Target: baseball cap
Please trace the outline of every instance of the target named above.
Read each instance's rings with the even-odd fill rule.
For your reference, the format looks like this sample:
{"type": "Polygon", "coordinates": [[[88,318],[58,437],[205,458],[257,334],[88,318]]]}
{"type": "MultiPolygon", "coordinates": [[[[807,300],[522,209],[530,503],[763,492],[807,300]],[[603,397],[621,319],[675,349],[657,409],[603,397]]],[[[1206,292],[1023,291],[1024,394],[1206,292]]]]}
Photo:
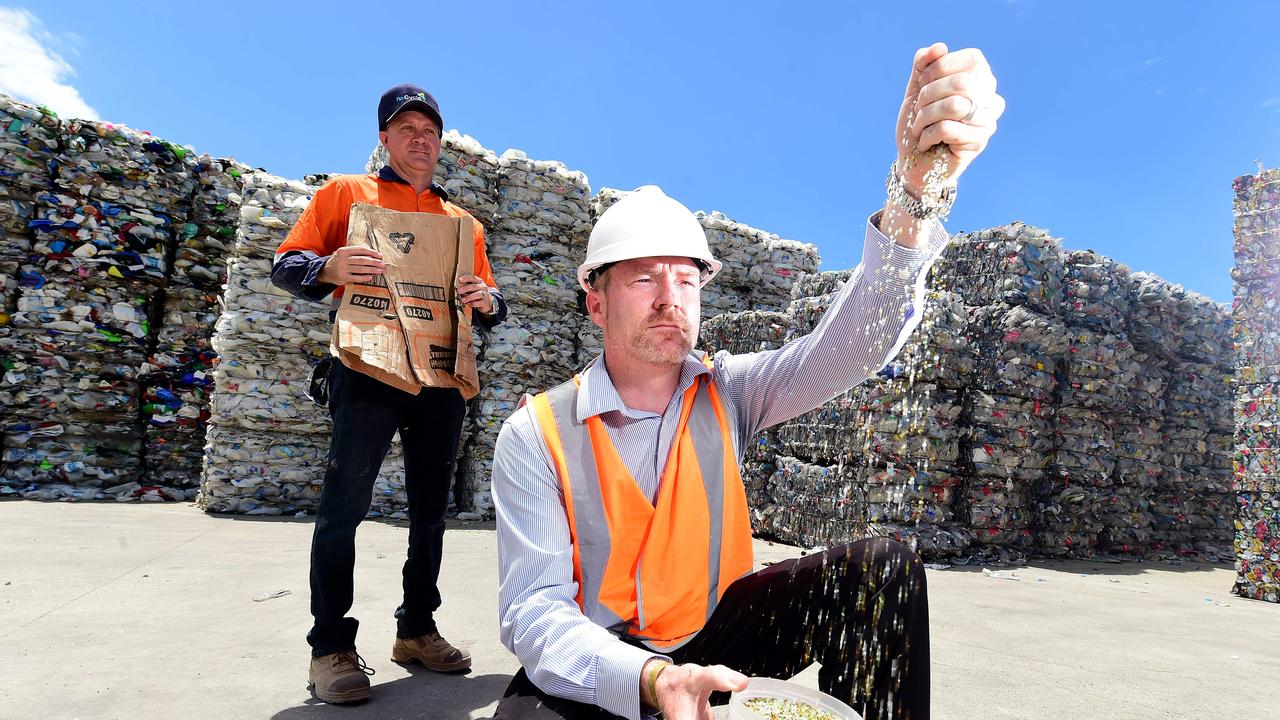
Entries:
{"type": "Polygon", "coordinates": [[[419,110],[432,118],[443,133],[443,122],[437,102],[432,95],[416,85],[408,84],[401,84],[391,88],[382,94],[378,109],[378,125],[379,131],[385,131],[388,123],[391,119],[404,110],[419,110]]]}

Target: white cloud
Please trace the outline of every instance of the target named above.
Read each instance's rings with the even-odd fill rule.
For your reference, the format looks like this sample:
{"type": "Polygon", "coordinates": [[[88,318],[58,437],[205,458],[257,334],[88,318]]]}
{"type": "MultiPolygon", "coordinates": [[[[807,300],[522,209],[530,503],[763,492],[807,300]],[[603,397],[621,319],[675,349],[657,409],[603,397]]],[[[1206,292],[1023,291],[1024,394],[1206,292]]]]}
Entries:
{"type": "MultiPolygon", "coordinates": [[[[46,105],[65,118],[99,119],[98,113],[84,101],[79,91],[67,81],[75,76],[74,69],[58,53],[58,39],[44,29],[38,18],[23,9],[0,7],[0,92],[29,102],[46,105]]],[[[65,49],[75,53],[76,36],[69,36],[71,42],[65,49]]]]}
{"type": "Polygon", "coordinates": [[[1275,96],[1263,101],[1260,106],[1263,108],[1274,108],[1278,111],[1280,111],[1280,96],[1275,96]]]}

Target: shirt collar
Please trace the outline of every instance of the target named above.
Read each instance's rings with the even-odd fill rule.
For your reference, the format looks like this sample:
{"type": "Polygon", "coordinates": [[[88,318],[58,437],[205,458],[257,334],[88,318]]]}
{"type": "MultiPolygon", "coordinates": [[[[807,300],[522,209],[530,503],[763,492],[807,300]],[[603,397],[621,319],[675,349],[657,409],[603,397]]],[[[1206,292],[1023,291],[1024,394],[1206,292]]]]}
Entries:
{"type": "MultiPolygon", "coordinates": [[[[607,371],[602,352],[581,374],[581,380],[575,410],[575,422],[584,423],[588,418],[608,412],[619,412],[629,417],[638,419],[658,416],[654,413],[628,408],[622,400],[607,371]]],[[[684,359],[681,366],[680,376],[675,395],[680,397],[691,387],[698,377],[712,372],[702,361],[698,353],[690,353],[684,359]]]]}
{"type": "MultiPolygon", "coordinates": [[[[377,175],[380,179],[385,181],[409,185],[409,182],[400,176],[389,164],[385,164],[378,172],[377,175]]],[[[437,195],[443,200],[449,200],[449,194],[444,187],[433,181],[430,186],[429,190],[437,195]]]]}

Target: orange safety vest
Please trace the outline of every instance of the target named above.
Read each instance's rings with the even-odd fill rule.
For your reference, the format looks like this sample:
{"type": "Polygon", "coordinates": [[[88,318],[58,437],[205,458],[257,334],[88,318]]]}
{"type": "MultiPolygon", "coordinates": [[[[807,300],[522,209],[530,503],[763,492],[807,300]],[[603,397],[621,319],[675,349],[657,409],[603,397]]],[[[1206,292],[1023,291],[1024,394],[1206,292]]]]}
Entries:
{"type": "Polygon", "coordinates": [[[590,620],[617,633],[633,637],[655,650],[672,650],[688,641],[704,627],[729,584],[752,570],[751,532],[747,503],[725,409],[711,376],[704,375],[685,393],[675,439],[662,476],[655,507],[642,492],[614,446],[601,419],[597,415],[577,423],[574,412],[581,376],[531,399],[532,408],[562,488],[569,523],[578,605],[590,620]]]}

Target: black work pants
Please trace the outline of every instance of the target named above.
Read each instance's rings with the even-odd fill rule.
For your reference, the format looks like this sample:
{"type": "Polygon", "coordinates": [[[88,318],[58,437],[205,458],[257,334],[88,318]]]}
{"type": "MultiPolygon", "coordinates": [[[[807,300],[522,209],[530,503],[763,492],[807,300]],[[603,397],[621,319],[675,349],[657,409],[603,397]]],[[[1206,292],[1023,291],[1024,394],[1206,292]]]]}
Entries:
{"type": "MultiPolygon", "coordinates": [[[[739,579],[728,588],[704,629],[690,642],[670,654],[676,663],[722,664],[748,675],[787,679],[819,661],[819,688],[859,710],[865,720],[928,720],[930,694],[927,590],[923,566],[918,556],[896,541],[879,538],[860,541],[794,560],[785,561],[739,579]]],[[[538,690],[521,669],[504,694],[493,720],[513,720],[517,718],[602,720],[616,717],[600,708],[553,697],[538,690]]]]}
{"type": "Polygon", "coordinates": [[[354,648],[359,621],[346,615],[352,606],[356,528],[369,511],[374,483],[395,434],[399,431],[403,452],[410,527],[407,559],[403,568],[403,601],[395,613],[398,637],[411,638],[436,631],[433,613],[442,604],[437,582],[441,561],[445,519],[465,405],[457,389],[424,388],[414,397],[334,361],[329,375],[330,411],[333,423],[328,462],[314,528],[310,565],[312,627],[307,636],[314,657],[354,648]]]}

